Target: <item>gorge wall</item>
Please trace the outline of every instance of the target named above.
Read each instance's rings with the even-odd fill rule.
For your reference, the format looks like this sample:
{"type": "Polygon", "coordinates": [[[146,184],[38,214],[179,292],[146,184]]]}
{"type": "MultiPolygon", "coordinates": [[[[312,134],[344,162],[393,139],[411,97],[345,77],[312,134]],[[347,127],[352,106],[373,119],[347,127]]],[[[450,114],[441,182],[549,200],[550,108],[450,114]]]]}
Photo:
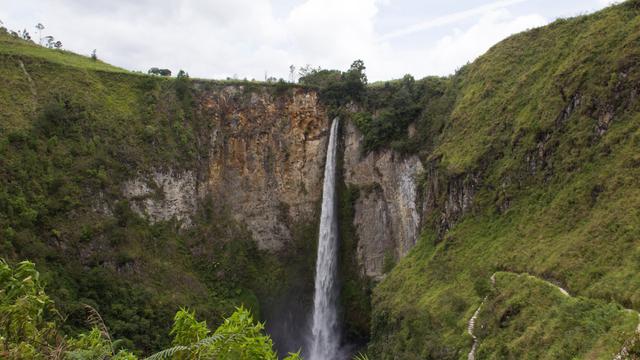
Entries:
{"type": "Polygon", "coordinates": [[[344,132],[345,142],[344,163],[345,183],[359,188],[359,196],[355,203],[354,223],[358,239],[357,256],[363,271],[368,276],[378,280],[383,276],[386,261],[394,261],[406,255],[415,244],[419,235],[419,229],[421,221],[421,198],[417,183],[424,171],[421,161],[417,156],[404,156],[392,150],[386,149],[366,154],[363,149],[363,135],[352,122],[346,122],[344,132]]]}
{"type": "Polygon", "coordinates": [[[170,170],[152,172],[124,182],[123,195],[131,201],[135,211],[155,222],[176,218],[188,227],[190,218],[204,199],[224,208],[237,220],[246,224],[259,248],[276,252],[283,249],[292,239],[291,223],[313,220],[316,203],[320,200],[323,164],[326,148],[328,119],[315,91],[294,89],[289,96],[276,96],[262,88],[247,90],[242,86],[208,87],[204,84],[196,84],[197,113],[210,125],[203,144],[198,144],[206,153],[206,159],[196,171],[177,172],[170,170]]]}
{"type": "MultiPolygon", "coordinates": [[[[328,135],[329,118],[315,91],[296,89],[288,96],[275,96],[264,90],[246,90],[241,85],[207,89],[199,84],[197,93],[198,113],[212,125],[207,143],[199,145],[207,148],[208,158],[198,176],[192,172],[154,171],[125,182],[122,189],[123,195],[131,201],[134,210],[152,221],[165,221],[174,217],[187,227],[199,201],[206,199],[226,208],[236,220],[244,222],[261,249],[277,252],[290,245],[293,237],[291,227],[293,223],[314,222],[321,193],[322,176],[328,135]]],[[[377,280],[382,278],[385,259],[395,261],[408,253],[418,239],[423,207],[422,197],[417,183],[425,171],[418,156],[404,156],[392,150],[383,150],[364,154],[362,134],[351,121],[344,121],[341,131],[344,143],[343,173],[345,184],[358,187],[360,194],[355,204],[354,224],[358,240],[358,261],[364,275],[377,280]]]]}
{"type": "MultiPolygon", "coordinates": [[[[324,166],[330,121],[316,91],[296,87],[278,95],[272,89],[237,86],[211,86],[196,81],[194,95],[198,117],[207,124],[206,132],[198,137],[202,155],[197,167],[188,169],[158,169],[138,174],[122,184],[121,195],[129,200],[132,210],[153,223],[176,219],[183,230],[188,231],[200,209],[209,205],[221,209],[246,227],[259,248],[273,254],[289,267],[292,261],[297,263],[282,282],[278,293],[260,297],[262,316],[281,352],[295,351],[302,345],[311,304],[314,248],[316,241],[324,166]]],[[[355,231],[355,237],[341,245],[346,248],[355,242],[355,249],[343,251],[342,256],[355,257],[356,266],[349,265],[353,260],[343,260],[346,292],[353,295],[346,297],[342,306],[350,310],[345,322],[349,339],[358,343],[366,341],[369,328],[368,282],[382,280],[386,272],[415,245],[420,231],[425,196],[419,183],[424,175],[424,169],[418,156],[406,156],[388,149],[366,153],[363,146],[363,134],[348,118],[341,123],[340,137],[341,147],[342,182],[349,188],[358,189],[349,221],[355,231]]]]}
{"type": "Polygon", "coordinates": [[[210,155],[206,183],[206,187],[211,194],[212,201],[228,206],[233,216],[247,224],[260,248],[275,251],[282,249],[292,238],[290,222],[313,221],[315,207],[321,196],[322,172],[327,143],[329,121],[323,108],[318,102],[317,92],[296,89],[291,97],[278,97],[276,102],[267,93],[254,92],[248,96],[242,93],[242,89],[228,87],[218,92],[203,92],[200,100],[202,116],[215,124],[211,142],[207,145],[210,155]]]}

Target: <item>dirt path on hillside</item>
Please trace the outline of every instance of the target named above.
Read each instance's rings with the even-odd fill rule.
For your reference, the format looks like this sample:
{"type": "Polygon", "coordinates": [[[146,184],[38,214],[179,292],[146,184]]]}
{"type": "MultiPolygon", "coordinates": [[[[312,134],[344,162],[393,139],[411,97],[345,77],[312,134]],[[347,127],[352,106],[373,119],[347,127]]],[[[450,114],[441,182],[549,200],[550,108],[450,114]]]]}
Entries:
{"type": "MultiPolygon", "coordinates": [[[[482,301],[468,322],[467,329],[468,334],[473,338],[473,344],[468,356],[468,360],[476,360],[476,354],[479,344],[479,340],[474,332],[477,319],[481,310],[488,298],[487,295],[482,301]]],[[[639,321],[635,333],[637,335],[627,341],[619,353],[614,356],[613,360],[624,360],[628,358],[629,354],[629,350],[636,342],[639,337],[640,339],[640,313],[632,309],[625,309],[625,311],[633,313],[637,315],[639,321]]],[[[539,280],[553,287],[566,297],[572,297],[568,291],[560,286],[554,283],[528,273],[503,272],[506,273],[516,275],[526,275],[539,280]]],[[[492,286],[495,290],[496,282],[496,271],[490,278],[492,286]]]]}

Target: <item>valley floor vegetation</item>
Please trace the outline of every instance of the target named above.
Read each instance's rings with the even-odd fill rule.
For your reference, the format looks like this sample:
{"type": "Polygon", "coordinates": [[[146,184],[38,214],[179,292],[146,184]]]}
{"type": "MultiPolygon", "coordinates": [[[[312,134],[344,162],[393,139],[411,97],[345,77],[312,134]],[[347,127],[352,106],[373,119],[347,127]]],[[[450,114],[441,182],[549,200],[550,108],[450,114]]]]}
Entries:
{"type": "MultiPolygon", "coordinates": [[[[24,260],[13,267],[3,260],[0,260],[0,358],[33,360],[42,359],[91,360],[105,359],[120,360],[135,360],[139,358],[133,352],[125,348],[120,340],[112,339],[107,326],[97,311],[90,306],[86,306],[88,323],[90,330],[73,337],[67,336],[61,326],[64,320],[54,303],[46,293],[38,272],[33,263],[24,260]]],[[[255,359],[278,360],[272,341],[264,332],[264,324],[254,322],[249,310],[239,307],[231,316],[227,317],[217,329],[211,332],[205,321],[197,321],[195,312],[182,308],[175,314],[174,322],[169,335],[173,338],[171,347],[144,358],[149,360],[172,359],[255,359]]],[[[300,359],[299,354],[290,354],[284,360],[293,360],[300,359]]]]}

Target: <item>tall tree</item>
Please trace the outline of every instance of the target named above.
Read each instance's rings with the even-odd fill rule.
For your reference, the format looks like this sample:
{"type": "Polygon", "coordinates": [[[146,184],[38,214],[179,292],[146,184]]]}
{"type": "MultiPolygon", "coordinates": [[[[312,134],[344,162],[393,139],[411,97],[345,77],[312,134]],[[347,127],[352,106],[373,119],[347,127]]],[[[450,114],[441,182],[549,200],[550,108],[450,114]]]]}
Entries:
{"type": "Polygon", "coordinates": [[[42,45],[42,30],[46,28],[45,27],[42,23],[38,23],[35,27],[38,31],[39,39],[39,44],[42,45]]]}
{"type": "Polygon", "coordinates": [[[296,68],[293,64],[289,66],[290,73],[289,74],[289,80],[291,83],[295,83],[296,81],[295,76],[295,72],[296,68]]]}
{"type": "Polygon", "coordinates": [[[31,40],[31,36],[30,36],[29,32],[26,31],[26,29],[23,29],[22,33],[19,35],[25,40],[29,40],[27,41],[31,40]]]}
{"type": "Polygon", "coordinates": [[[54,42],[54,37],[49,35],[50,36],[46,36],[43,38],[45,41],[44,47],[45,46],[48,48],[53,48],[54,46],[55,40],[54,42]]]}

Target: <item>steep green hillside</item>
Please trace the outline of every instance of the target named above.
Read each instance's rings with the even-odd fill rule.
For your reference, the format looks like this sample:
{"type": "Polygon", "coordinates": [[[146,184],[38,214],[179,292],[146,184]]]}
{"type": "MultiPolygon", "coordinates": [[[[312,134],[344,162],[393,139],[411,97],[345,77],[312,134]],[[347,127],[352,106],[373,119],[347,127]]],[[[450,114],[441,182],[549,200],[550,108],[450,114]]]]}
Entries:
{"type": "Polygon", "coordinates": [[[468,322],[486,295],[489,303],[481,308],[476,324],[479,344],[478,358],[610,359],[633,334],[638,317],[623,308],[640,310],[640,129],[640,2],[632,0],[592,15],[564,20],[508,38],[452,77],[429,86],[436,91],[422,98],[423,111],[416,121],[418,138],[407,139],[404,131],[384,138],[368,131],[369,139],[399,145],[421,154],[429,169],[424,178],[425,191],[432,195],[421,242],[374,291],[371,354],[380,359],[466,359],[474,341],[467,331],[468,322]],[[492,288],[489,277],[496,271],[524,273],[562,285],[578,299],[564,299],[531,280],[498,276],[498,285],[492,288]]]}
{"type": "MultiPolygon", "coordinates": [[[[259,315],[258,297],[265,301],[287,286],[288,269],[296,269],[297,261],[259,251],[245,226],[232,218],[226,210],[205,200],[190,229],[180,230],[176,221],[152,223],[136,214],[122,194],[123,181],[154,169],[189,170],[199,177],[207,158],[207,150],[198,146],[209,133],[211,125],[195,111],[194,84],[189,78],[166,79],[128,72],[89,58],[64,51],[47,49],[0,32],[0,230],[0,257],[12,262],[28,259],[37,263],[51,296],[67,321],[69,335],[86,326],[84,304],[92,305],[103,315],[114,337],[124,339],[146,354],[169,344],[168,332],[173,315],[179,306],[188,306],[215,325],[242,303],[259,315]]],[[[287,88],[277,85],[269,88],[280,96],[286,96],[287,88]]],[[[299,231],[298,238],[310,237],[315,228],[311,223],[308,230],[299,231]]],[[[218,83],[210,82],[200,86],[216,87],[218,83]]]]}

